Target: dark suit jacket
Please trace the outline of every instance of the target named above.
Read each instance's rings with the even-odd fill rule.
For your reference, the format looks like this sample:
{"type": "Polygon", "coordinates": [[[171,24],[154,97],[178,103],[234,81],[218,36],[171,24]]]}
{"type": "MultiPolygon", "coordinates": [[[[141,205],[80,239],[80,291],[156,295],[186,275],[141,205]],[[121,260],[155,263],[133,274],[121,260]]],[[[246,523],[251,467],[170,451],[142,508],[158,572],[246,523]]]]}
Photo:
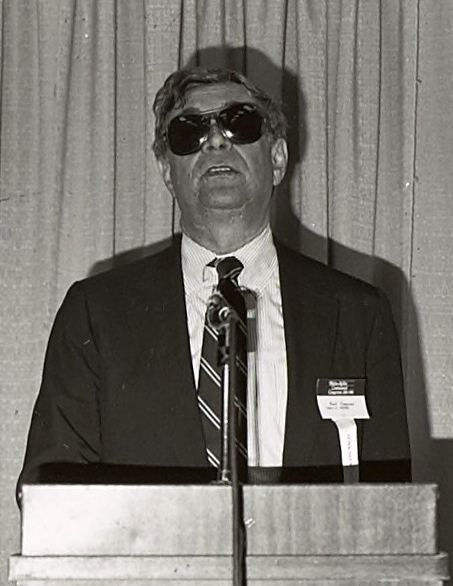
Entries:
{"type": "MultiPolygon", "coordinates": [[[[162,252],[129,265],[74,284],[70,289],[56,317],[46,355],[42,384],[33,414],[21,483],[39,480],[39,466],[49,462],[98,463],[121,465],[179,467],[207,467],[201,423],[197,406],[187,327],[180,254],[180,238],[174,245],[162,252]]],[[[284,451],[284,469],[303,468],[299,481],[342,481],[339,442],[335,425],[320,418],[316,401],[315,387],[317,378],[367,378],[366,395],[371,418],[359,424],[359,450],[362,480],[407,480],[409,476],[409,446],[399,352],[394,326],[386,299],[377,289],[298,254],[277,243],[288,362],[288,399],[284,451]]]]}

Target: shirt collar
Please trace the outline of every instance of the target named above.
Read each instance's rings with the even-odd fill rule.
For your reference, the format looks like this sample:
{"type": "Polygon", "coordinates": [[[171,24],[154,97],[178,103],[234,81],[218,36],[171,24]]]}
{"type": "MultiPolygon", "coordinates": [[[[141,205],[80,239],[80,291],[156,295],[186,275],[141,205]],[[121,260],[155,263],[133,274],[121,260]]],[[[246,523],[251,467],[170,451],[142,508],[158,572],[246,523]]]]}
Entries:
{"type": "Polygon", "coordinates": [[[182,267],[186,292],[190,293],[205,286],[215,286],[218,280],[216,268],[206,266],[216,257],[220,258],[228,256],[234,256],[240,260],[244,266],[238,280],[240,285],[253,290],[260,294],[265,288],[271,277],[278,268],[277,255],[270,227],[268,224],[265,229],[251,241],[236,250],[224,255],[216,255],[211,251],[197,243],[184,233],[182,237],[181,251],[182,267]]]}

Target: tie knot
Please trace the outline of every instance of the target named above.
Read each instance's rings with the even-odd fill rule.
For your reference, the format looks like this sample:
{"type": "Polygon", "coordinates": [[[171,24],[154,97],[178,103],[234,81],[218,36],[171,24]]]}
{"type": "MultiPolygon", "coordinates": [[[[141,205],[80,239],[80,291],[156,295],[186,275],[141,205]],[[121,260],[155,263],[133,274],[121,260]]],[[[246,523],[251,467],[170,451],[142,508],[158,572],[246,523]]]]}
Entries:
{"type": "Polygon", "coordinates": [[[235,256],[225,257],[226,258],[215,259],[212,264],[214,265],[218,272],[219,280],[228,279],[232,281],[237,285],[237,280],[239,275],[244,267],[242,263],[235,256]]]}

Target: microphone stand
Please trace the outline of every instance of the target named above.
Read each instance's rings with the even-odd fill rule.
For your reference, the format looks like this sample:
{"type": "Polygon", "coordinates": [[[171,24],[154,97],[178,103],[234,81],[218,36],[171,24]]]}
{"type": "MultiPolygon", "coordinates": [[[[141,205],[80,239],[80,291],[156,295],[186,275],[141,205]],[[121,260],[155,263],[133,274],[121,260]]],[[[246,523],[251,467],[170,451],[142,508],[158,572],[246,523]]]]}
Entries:
{"type": "Polygon", "coordinates": [[[233,465],[232,458],[235,451],[234,446],[231,446],[231,431],[233,428],[231,417],[235,415],[231,411],[231,403],[234,402],[234,385],[235,373],[234,362],[232,365],[232,359],[235,355],[235,329],[234,316],[229,315],[219,338],[222,373],[222,409],[221,432],[221,463],[219,473],[219,482],[230,483],[232,478],[233,465]]]}
{"type": "Polygon", "coordinates": [[[215,294],[208,306],[208,317],[211,324],[219,333],[219,347],[221,359],[222,375],[222,389],[223,393],[222,406],[221,437],[221,463],[218,482],[222,484],[230,485],[232,489],[232,524],[233,568],[233,586],[244,586],[246,582],[245,557],[245,531],[243,509],[243,494],[241,485],[239,481],[236,450],[236,423],[235,394],[237,381],[236,370],[236,357],[237,351],[236,328],[238,317],[236,313],[223,296],[215,294]]]}

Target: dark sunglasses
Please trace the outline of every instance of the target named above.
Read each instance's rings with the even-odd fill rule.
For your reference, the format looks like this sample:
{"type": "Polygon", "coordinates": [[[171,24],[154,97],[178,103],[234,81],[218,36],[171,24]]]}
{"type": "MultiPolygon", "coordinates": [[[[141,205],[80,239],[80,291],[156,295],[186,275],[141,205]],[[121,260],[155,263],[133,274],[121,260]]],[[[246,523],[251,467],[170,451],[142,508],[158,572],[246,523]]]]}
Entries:
{"type": "Polygon", "coordinates": [[[263,134],[265,118],[256,105],[249,103],[236,103],[218,111],[207,112],[200,114],[181,114],[173,118],[168,125],[166,136],[167,143],[171,151],[176,155],[183,156],[197,152],[208,139],[211,127],[211,120],[214,120],[220,131],[234,144],[250,144],[260,139],[263,134]]]}

